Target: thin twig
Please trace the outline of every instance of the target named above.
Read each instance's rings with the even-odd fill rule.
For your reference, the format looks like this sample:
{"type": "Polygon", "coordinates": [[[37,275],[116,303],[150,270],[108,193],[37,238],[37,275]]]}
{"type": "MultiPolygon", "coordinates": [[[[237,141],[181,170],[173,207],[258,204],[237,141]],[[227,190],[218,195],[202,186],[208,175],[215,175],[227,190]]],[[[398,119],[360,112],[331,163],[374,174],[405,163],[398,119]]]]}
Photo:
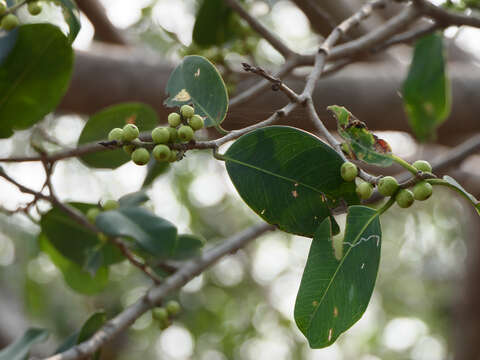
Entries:
{"type": "Polygon", "coordinates": [[[258,33],[266,40],[282,55],[286,58],[291,58],[297,56],[299,56],[286,45],[278,37],[255,18],[248,13],[236,0],[225,0],[232,9],[249,24],[251,28],[255,30],[258,33]]]}
{"type": "Polygon", "coordinates": [[[259,67],[252,66],[247,63],[242,63],[243,69],[248,72],[251,72],[257,75],[262,77],[271,83],[272,83],[272,91],[281,91],[289,98],[291,102],[298,102],[299,98],[298,94],[297,94],[280,80],[280,79],[268,73],[263,69],[259,67]]]}
{"type": "Polygon", "coordinates": [[[480,17],[472,16],[467,15],[441,8],[436,6],[425,0],[413,0],[414,5],[419,8],[422,14],[429,17],[434,19],[443,24],[453,25],[458,26],[470,26],[480,28],[480,17]]]}
{"type": "Polygon", "coordinates": [[[145,296],[134,304],[127,308],[107,323],[88,340],[71,348],[63,353],[57,354],[47,358],[44,360],[75,360],[86,356],[95,352],[112,339],[119,333],[130,326],[134,321],[144,313],[158,304],[170,293],[180,288],[196,276],[204,271],[225,255],[231,254],[242,248],[251,241],[266,232],[275,229],[272,225],[262,223],[239,233],[226,240],[221,244],[207,251],[200,257],[187,262],[181,269],[168,278],[161,284],[153,287],[147,292],[145,296]]]}

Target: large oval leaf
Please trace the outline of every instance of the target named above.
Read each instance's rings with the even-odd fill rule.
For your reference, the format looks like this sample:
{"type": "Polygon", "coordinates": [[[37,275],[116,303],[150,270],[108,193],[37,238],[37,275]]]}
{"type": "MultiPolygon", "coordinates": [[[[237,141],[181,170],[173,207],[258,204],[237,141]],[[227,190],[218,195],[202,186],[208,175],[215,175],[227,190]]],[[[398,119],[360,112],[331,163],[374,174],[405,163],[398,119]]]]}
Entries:
{"type": "Polygon", "coordinates": [[[21,338],[12,344],[5,348],[0,351],[0,360],[23,360],[27,359],[30,349],[34,344],[44,342],[48,337],[49,333],[47,330],[38,328],[29,328],[24,334],[21,338]]]}
{"type": "Polygon", "coordinates": [[[270,224],[274,224],[284,231],[305,236],[312,237],[319,224],[331,214],[331,208],[339,206],[341,198],[349,204],[358,204],[354,183],[343,182],[339,171],[343,161],[333,149],[309,133],[285,126],[273,126],[251,132],[239,138],[228,150],[225,155],[228,174],[243,200],[260,216],[270,224]]]}
{"type": "Polygon", "coordinates": [[[205,127],[217,126],[223,121],[226,115],[228,106],[228,97],[225,85],[221,76],[213,64],[209,62],[206,58],[199,56],[187,56],[183,60],[172,73],[167,84],[166,91],[170,96],[164,103],[170,107],[193,103],[195,107],[195,112],[205,117],[205,127]]]}
{"type": "Polygon", "coordinates": [[[403,101],[410,125],[417,138],[421,141],[426,141],[434,138],[436,128],[448,117],[451,107],[451,94],[450,83],[447,76],[442,34],[436,33],[424,37],[416,42],[413,58],[407,78],[403,85],[403,101]]]}
{"type": "MultiPolygon", "coordinates": [[[[124,258],[119,249],[110,243],[105,244],[100,242],[96,234],[90,231],[73,220],[61,210],[54,207],[42,216],[40,223],[41,229],[44,235],[60,254],[81,267],[86,266],[89,257],[93,251],[99,250],[101,254],[101,265],[107,266],[122,261],[124,258]]],[[[93,204],[75,203],[69,204],[85,214],[91,208],[97,206],[93,204]]]]}
{"type": "Polygon", "coordinates": [[[18,30],[17,38],[13,48],[0,66],[0,138],[10,137],[14,130],[26,129],[42,119],[46,115],[55,109],[68,87],[73,67],[73,51],[67,39],[58,27],[48,24],[31,24],[21,26],[18,30]]]}
{"type": "Polygon", "coordinates": [[[177,242],[177,229],[173,224],[166,220],[155,215],[146,209],[139,207],[130,207],[122,208],[116,210],[104,212],[98,215],[96,219],[96,224],[106,235],[115,236],[130,237],[144,250],[153,255],[158,256],[167,257],[173,255],[177,242]]]}
{"type": "Polygon", "coordinates": [[[45,235],[40,234],[39,239],[40,248],[44,252],[49,255],[50,259],[61,272],[67,285],[71,287],[75,291],[83,294],[90,295],[100,292],[105,288],[108,283],[108,278],[109,270],[105,265],[97,269],[95,276],[93,276],[87,271],[74,262],[65,257],[59,252],[56,249],[45,235]]]}
{"type": "Polygon", "coordinates": [[[319,227],[314,236],[295,305],[295,320],[299,328],[307,338],[312,348],[322,348],[330,345],[345,331],[361,318],[367,307],[373,291],[377,275],[380,258],[381,236],[379,213],[372,209],[364,206],[353,206],[349,208],[342,254],[336,256],[332,239],[331,221],[327,218],[319,227]]]}
{"type": "MultiPolygon", "coordinates": [[[[140,103],[125,103],[109,107],[91,116],[83,129],[78,141],[78,145],[81,145],[92,142],[97,142],[106,139],[110,130],[116,127],[122,128],[126,123],[131,122],[135,123],[141,131],[151,130],[158,125],[158,119],[154,110],[148,105],[140,103]]],[[[96,168],[105,168],[114,169],[129,161],[131,157],[121,149],[117,149],[98,153],[88,154],[81,157],[82,161],[88,166],[96,168]]]]}

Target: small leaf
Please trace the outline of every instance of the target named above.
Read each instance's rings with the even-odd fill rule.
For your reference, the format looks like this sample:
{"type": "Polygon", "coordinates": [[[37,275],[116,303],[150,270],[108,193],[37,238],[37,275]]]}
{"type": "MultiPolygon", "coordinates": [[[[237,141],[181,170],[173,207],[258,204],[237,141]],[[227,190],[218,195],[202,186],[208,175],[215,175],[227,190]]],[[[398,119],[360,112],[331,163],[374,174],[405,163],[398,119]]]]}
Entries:
{"type": "Polygon", "coordinates": [[[204,244],[205,240],[199,236],[188,234],[180,234],[177,238],[177,244],[172,257],[170,258],[177,260],[184,260],[198,255],[202,252],[200,251],[204,244]]]}
{"type": "Polygon", "coordinates": [[[389,155],[392,151],[390,145],[384,140],[379,138],[369,131],[365,123],[359,120],[349,111],[344,106],[333,105],[326,108],[337,121],[338,132],[346,142],[342,145],[342,150],[348,154],[350,158],[360,160],[372,164],[385,167],[392,165],[393,161],[389,155]]]}
{"type": "Polygon", "coordinates": [[[172,255],[176,246],[177,238],[177,229],[173,224],[166,220],[155,215],[144,208],[136,207],[127,207],[116,210],[104,212],[98,215],[96,219],[96,225],[106,234],[112,236],[117,236],[130,237],[144,250],[156,256],[162,256],[167,257],[172,255]]]}
{"type": "MultiPolygon", "coordinates": [[[[75,333],[68,337],[64,343],[55,351],[55,355],[56,354],[63,352],[69,349],[78,344],[87,340],[92,336],[105,324],[106,320],[106,313],[103,311],[98,311],[90,316],[79,331],[75,333]]],[[[98,360],[100,357],[100,349],[93,356],[93,360],[98,360]]]]}
{"type": "MultiPolygon", "coordinates": [[[[334,150],[313,135],[294,128],[282,126],[273,126],[253,131],[239,138],[224,155],[229,176],[241,197],[258,215],[268,223],[276,225],[283,231],[305,236],[312,237],[319,224],[327,217],[331,216],[331,210],[345,202],[349,204],[358,204],[354,182],[344,182],[339,171],[343,161],[334,150]]],[[[338,227],[334,221],[334,232],[338,232],[338,227]]]]}
{"type": "Polygon", "coordinates": [[[29,328],[20,339],[0,351],[0,360],[27,360],[29,355],[30,349],[35,344],[43,342],[48,338],[49,334],[48,330],[37,328],[29,328]]]}
{"type": "MultiPolygon", "coordinates": [[[[78,141],[79,145],[106,140],[110,131],[114,128],[122,128],[127,123],[132,122],[136,124],[140,131],[147,131],[151,130],[158,125],[158,119],[154,110],[148,105],[140,103],[123,103],[106,108],[99,112],[91,116],[83,129],[78,141]]],[[[110,150],[106,148],[106,151],[92,154],[82,155],[81,160],[88,166],[96,168],[105,168],[114,169],[131,160],[130,156],[121,149],[110,150]]]]}
{"type": "Polygon", "coordinates": [[[477,212],[480,216],[480,202],[470,193],[465,190],[456,180],[449,176],[446,175],[442,178],[450,185],[448,186],[452,188],[458,192],[471,202],[477,211],[477,212]]]}
{"type": "Polygon", "coordinates": [[[67,258],[61,255],[49,241],[49,240],[45,235],[41,234],[39,236],[39,242],[41,250],[47,254],[48,254],[51,260],[62,273],[65,281],[71,288],[77,292],[88,295],[92,295],[102,291],[106,286],[108,282],[108,274],[109,272],[107,267],[103,266],[97,271],[95,276],[93,278],[89,273],[89,272],[83,269],[78,265],[67,258]]]}
{"type": "Polygon", "coordinates": [[[133,193],[127,194],[123,196],[118,200],[120,207],[133,207],[138,206],[146,202],[150,199],[147,194],[146,195],[145,191],[141,190],[133,193]]]}
{"type": "Polygon", "coordinates": [[[206,47],[213,46],[219,46],[223,44],[228,40],[233,39],[241,26],[236,19],[232,10],[223,0],[203,0],[200,5],[199,9],[197,13],[192,36],[192,40],[198,45],[206,47]]]}
{"type": "Polygon", "coordinates": [[[77,6],[73,0],[59,0],[63,8],[63,12],[64,18],[67,23],[69,27],[69,34],[68,38],[71,44],[74,41],[81,28],[80,17],[80,13],[77,6]]]}
{"type": "Polygon", "coordinates": [[[451,94],[450,83],[447,76],[442,34],[436,33],[424,37],[416,42],[413,58],[407,78],[403,85],[403,99],[406,112],[408,116],[409,123],[418,139],[422,141],[432,140],[435,136],[435,131],[437,127],[445,121],[449,114],[451,109],[451,94]]]}
{"type": "Polygon", "coordinates": [[[0,65],[0,138],[6,138],[11,136],[14,130],[22,130],[30,127],[42,119],[46,115],[55,109],[66,91],[71,77],[73,66],[73,51],[67,39],[57,26],[46,24],[29,24],[20,26],[16,31],[17,37],[14,46],[0,65]]]}
{"type": "Polygon", "coordinates": [[[339,335],[344,332],[360,319],[367,307],[373,291],[377,275],[380,258],[381,238],[381,232],[378,212],[365,206],[351,206],[348,213],[345,237],[343,243],[342,254],[336,254],[332,237],[331,222],[327,217],[318,228],[313,239],[296,301],[294,316],[298,327],[307,338],[312,348],[320,348],[328,346],[335,342],[339,335]]]}
{"type": "MultiPolygon", "coordinates": [[[[102,252],[103,265],[107,266],[122,261],[124,258],[119,249],[110,243],[105,244],[101,243],[96,234],[80,225],[59,209],[54,207],[42,216],[40,224],[43,233],[60,254],[81,267],[88,263],[87,258],[93,250],[102,252]]],[[[77,203],[71,203],[68,205],[72,206],[84,214],[91,208],[97,206],[93,204],[77,203]]]]}
{"type": "Polygon", "coordinates": [[[204,117],[206,117],[205,122],[206,127],[216,126],[220,125],[226,116],[228,104],[228,97],[226,88],[222,78],[215,66],[205,58],[200,56],[187,56],[183,60],[172,73],[169,79],[165,90],[170,97],[165,101],[165,105],[172,107],[193,103],[195,107],[195,112],[204,117]]]}
{"type": "Polygon", "coordinates": [[[104,263],[103,254],[101,250],[102,249],[92,248],[87,250],[86,261],[84,268],[93,278],[102,266],[104,263]]]}

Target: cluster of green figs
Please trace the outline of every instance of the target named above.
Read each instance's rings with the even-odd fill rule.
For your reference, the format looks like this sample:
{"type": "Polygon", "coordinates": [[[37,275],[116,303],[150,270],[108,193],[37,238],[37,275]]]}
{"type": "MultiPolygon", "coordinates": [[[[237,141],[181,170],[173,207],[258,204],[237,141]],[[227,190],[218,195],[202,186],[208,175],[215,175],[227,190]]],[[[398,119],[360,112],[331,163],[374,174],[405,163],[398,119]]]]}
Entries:
{"type": "MultiPolygon", "coordinates": [[[[194,112],[194,108],[188,105],[183,105],[180,109],[180,113],[173,112],[168,115],[168,122],[169,126],[163,127],[157,127],[151,131],[151,136],[154,146],[151,152],[154,158],[160,162],[173,162],[178,160],[178,151],[170,146],[175,143],[186,143],[192,140],[194,136],[194,132],[204,127],[204,121],[202,117],[194,112]]],[[[137,126],[133,124],[127,124],[122,128],[113,128],[108,135],[108,140],[120,142],[123,146],[123,150],[130,155],[133,162],[138,165],[146,165],[150,160],[150,152],[148,148],[151,144],[136,141],[140,134],[137,126]]]]}
{"type": "MultiPolygon", "coordinates": [[[[10,31],[18,27],[20,23],[18,17],[9,9],[7,4],[5,0],[0,0],[0,26],[3,30],[10,31]]],[[[27,4],[27,8],[29,13],[34,16],[40,14],[42,10],[42,5],[37,1],[29,1],[27,4]]]]}
{"type": "MultiPolygon", "coordinates": [[[[411,190],[406,188],[401,188],[395,178],[391,176],[384,176],[377,182],[377,189],[380,194],[386,197],[394,196],[397,204],[402,208],[407,208],[411,206],[415,200],[422,201],[428,199],[432,194],[432,185],[427,182],[422,180],[415,184],[411,190]]],[[[350,182],[355,180],[358,174],[358,169],[356,165],[351,162],[344,162],[341,167],[341,175],[344,180],[350,182]]],[[[365,200],[372,196],[374,188],[371,183],[359,180],[356,187],[356,192],[360,199],[365,200]]],[[[422,172],[431,173],[432,169],[431,165],[427,161],[421,160],[417,160],[411,165],[416,169],[422,172]]]]}

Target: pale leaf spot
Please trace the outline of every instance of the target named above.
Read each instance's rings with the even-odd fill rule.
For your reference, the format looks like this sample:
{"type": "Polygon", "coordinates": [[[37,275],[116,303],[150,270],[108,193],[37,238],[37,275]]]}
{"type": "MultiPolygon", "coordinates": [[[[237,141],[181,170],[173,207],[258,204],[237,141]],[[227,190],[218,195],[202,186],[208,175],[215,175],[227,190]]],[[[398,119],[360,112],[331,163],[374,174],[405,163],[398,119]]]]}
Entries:
{"type": "Polygon", "coordinates": [[[173,99],[173,100],[177,101],[186,102],[184,101],[189,101],[191,98],[190,94],[184,89],[182,89],[173,99]]]}
{"type": "Polygon", "coordinates": [[[293,191],[292,192],[292,196],[295,198],[299,197],[298,196],[298,192],[295,190],[293,191]]]}
{"type": "Polygon", "coordinates": [[[364,269],[365,267],[365,263],[363,263],[362,262],[361,269],[364,269]]]}
{"type": "Polygon", "coordinates": [[[312,306],[315,307],[317,307],[319,305],[318,300],[317,302],[316,300],[312,302],[312,306]]]}
{"type": "Polygon", "coordinates": [[[198,68],[194,75],[194,77],[199,77],[200,75],[200,68],[198,68]]]}
{"type": "Polygon", "coordinates": [[[329,330],[328,337],[328,341],[331,341],[333,333],[333,329],[331,327],[329,330]]]}
{"type": "Polygon", "coordinates": [[[334,317],[337,317],[338,315],[338,309],[335,305],[333,312],[334,317]]]}
{"type": "Polygon", "coordinates": [[[264,215],[266,210],[264,208],[261,212],[261,215],[264,215]]]}

